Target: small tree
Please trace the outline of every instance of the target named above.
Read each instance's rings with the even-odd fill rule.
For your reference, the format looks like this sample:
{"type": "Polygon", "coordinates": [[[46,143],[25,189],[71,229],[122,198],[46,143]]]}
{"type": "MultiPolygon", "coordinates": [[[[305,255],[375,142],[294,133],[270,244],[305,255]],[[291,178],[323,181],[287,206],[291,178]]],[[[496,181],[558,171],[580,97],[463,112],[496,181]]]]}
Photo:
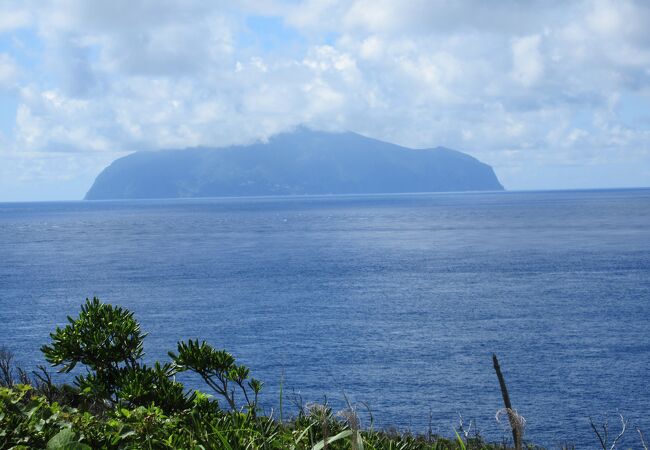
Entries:
{"type": "Polygon", "coordinates": [[[74,379],[82,394],[94,400],[113,403],[123,402],[133,405],[146,405],[155,403],[167,410],[186,409],[192,399],[185,396],[182,384],[174,382],[171,378],[171,366],[156,363],[154,367],[147,367],[140,363],[144,354],[143,343],[145,336],[132,312],[122,308],[103,303],[96,297],[82,305],[80,315],[75,319],[68,317],[68,325],[51,333],[52,343],[41,348],[47,361],[54,366],[60,366],[58,371],[68,373],[80,363],[86,366],[89,371],[86,375],[79,375],[74,379]]]}
{"type": "Polygon", "coordinates": [[[122,308],[103,303],[96,297],[82,305],[78,318],[67,317],[69,324],[63,328],[57,327],[55,332],[50,334],[53,341],[51,345],[44,345],[41,349],[47,361],[54,366],[61,366],[58,371],[67,373],[74,369],[79,362],[95,373],[77,377],[77,382],[87,394],[91,394],[95,397],[116,401],[116,392],[120,373],[125,369],[135,369],[139,367],[139,362],[144,355],[143,342],[146,335],[142,333],[139,325],[132,313],[122,308]]]}

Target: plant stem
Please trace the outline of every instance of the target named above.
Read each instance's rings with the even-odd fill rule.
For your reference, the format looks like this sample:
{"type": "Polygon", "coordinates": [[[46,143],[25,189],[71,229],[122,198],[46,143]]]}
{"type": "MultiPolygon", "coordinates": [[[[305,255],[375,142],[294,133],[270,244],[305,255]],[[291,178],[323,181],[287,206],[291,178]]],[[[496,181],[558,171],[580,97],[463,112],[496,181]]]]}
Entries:
{"type": "Polygon", "coordinates": [[[493,354],[493,365],[498,378],[504,403],[508,416],[512,431],[513,439],[516,450],[522,450],[522,445],[520,432],[516,422],[513,411],[506,385],[496,354],[493,354]]]}

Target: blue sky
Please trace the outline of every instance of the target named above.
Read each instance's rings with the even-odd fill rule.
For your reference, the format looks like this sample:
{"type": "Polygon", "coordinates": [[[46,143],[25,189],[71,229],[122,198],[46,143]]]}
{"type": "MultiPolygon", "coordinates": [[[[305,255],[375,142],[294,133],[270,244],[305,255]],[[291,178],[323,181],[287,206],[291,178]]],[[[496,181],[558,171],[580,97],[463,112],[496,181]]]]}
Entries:
{"type": "Polygon", "coordinates": [[[376,0],[237,1],[225,3],[188,0],[131,1],[119,0],[0,0],[0,201],[80,199],[100,171],[114,159],[134,151],[248,143],[305,124],[313,128],[354,131],[376,138],[421,149],[441,145],[464,151],[492,165],[507,189],[552,189],[650,186],[650,26],[650,3],[638,0],[520,1],[376,0]]]}

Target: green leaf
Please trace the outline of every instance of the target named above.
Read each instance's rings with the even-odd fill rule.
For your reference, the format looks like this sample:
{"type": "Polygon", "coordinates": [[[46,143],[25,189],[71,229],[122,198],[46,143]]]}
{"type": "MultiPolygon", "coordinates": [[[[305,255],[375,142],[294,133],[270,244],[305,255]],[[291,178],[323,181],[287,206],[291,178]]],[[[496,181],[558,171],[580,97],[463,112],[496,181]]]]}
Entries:
{"type": "Polygon", "coordinates": [[[219,430],[214,429],[214,431],[217,436],[223,445],[224,446],[224,450],[233,450],[232,447],[227,440],[219,430]]]}
{"type": "Polygon", "coordinates": [[[41,406],[40,404],[36,404],[26,412],[26,415],[30,420],[34,414],[39,410],[41,406]]]}
{"type": "Polygon", "coordinates": [[[71,443],[77,442],[76,435],[70,428],[65,428],[60,431],[48,441],[47,446],[47,450],[54,449],[59,449],[71,443]]]}
{"type": "Polygon", "coordinates": [[[356,449],[353,450],[364,450],[364,446],[362,436],[360,431],[358,430],[355,431],[356,437],[356,449]]]}
{"type": "Polygon", "coordinates": [[[464,442],[459,434],[457,430],[454,430],[460,447],[462,450],[466,450],[466,447],[464,442]]]}
{"type": "Polygon", "coordinates": [[[92,448],[85,444],[78,442],[76,434],[70,429],[67,428],[63,429],[48,441],[46,449],[49,450],[92,450],[92,448]]]}
{"type": "Polygon", "coordinates": [[[304,429],[300,435],[295,439],[293,448],[300,443],[300,442],[309,431],[314,424],[315,423],[312,423],[304,429]]]}
{"type": "MultiPolygon", "coordinates": [[[[338,440],[344,438],[353,434],[353,430],[345,430],[330,438],[327,439],[327,444],[329,444],[338,440]]],[[[312,450],[320,450],[324,448],[325,444],[325,440],[323,440],[315,444],[312,448],[312,450]]]]}
{"type": "Polygon", "coordinates": [[[121,434],[120,437],[121,439],[125,439],[131,436],[136,434],[135,431],[131,430],[121,434]]]}

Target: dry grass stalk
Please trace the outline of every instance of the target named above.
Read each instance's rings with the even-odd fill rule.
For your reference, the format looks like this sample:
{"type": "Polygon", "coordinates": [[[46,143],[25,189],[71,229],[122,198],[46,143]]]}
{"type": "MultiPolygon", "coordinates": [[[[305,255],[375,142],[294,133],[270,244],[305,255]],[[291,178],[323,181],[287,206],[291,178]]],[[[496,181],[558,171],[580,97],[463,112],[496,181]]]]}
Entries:
{"type": "Polygon", "coordinates": [[[523,446],[523,432],[525,425],[525,420],[512,407],[507,388],[496,354],[493,354],[493,365],[498,378],[503,399],[505,408],[497,412],[497,419],[498,421],[500,411],[504,411],[507,413],[513,437],[513,440],[516,450],[522,450],[523,446]]]}
{"type": "Polygon", "coordinates": [[[645,442],[643,434],[638,426],[636,429],[639,435],[641,442],[642,445],[644,450],[648,450],[648,448],[645,442]]]}
{"type": "Polygon", "coordinates": [[[615,446],[625,433],[627,428],[627,422],[621,414],[619,415],[621,422],[621,430],[612,443],[608,449],[609,433],[608,422],[606,419],[601,426],[602,430],[599,430],[593,421],[591,417],[589,419],[591,427],[596,435],[603,450],[613,450],[617,447],[615,446]]]}

